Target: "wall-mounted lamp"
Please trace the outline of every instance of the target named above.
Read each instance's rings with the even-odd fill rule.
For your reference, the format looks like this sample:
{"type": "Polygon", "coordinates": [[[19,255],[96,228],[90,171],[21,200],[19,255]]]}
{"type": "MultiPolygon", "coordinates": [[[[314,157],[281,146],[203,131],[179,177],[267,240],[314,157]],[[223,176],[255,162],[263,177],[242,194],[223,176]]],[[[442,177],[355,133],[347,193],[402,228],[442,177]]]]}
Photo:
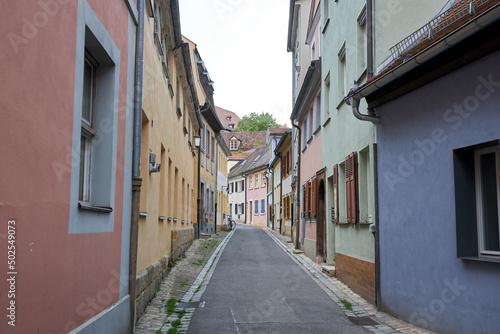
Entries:
{"type": "Polygon", "coordinates": [[[157,173],[160,172],[161,168],[161,164],[156,164],[156,155],[152,153],[152,152],[150,149],[149,156],[149,174],[153,173],[157,173]]]}
{"type": "Polygon", "coordinates": [[[201,144],[201,136],[194,136],[194,143],[195,147],[200,148],[201,144]]]}

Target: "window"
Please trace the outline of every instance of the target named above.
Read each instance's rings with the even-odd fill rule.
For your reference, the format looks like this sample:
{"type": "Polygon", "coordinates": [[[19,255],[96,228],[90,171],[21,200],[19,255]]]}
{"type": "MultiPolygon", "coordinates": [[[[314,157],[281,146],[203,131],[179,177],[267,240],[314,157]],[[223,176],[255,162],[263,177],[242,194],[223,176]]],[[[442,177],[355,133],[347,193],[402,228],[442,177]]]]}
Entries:
{"type": "Polygon", "coordinates": [[[316,192],[317,186],[317,180],[315,177],[311,182],[311,214],[312,216],[316,216],[316,196],[317,190],[316,192]]]}
{"type": "Polygon", "coordinates": [[[265,204],[265,199],[261,199],[261,214],[265,214],[266,205],[265,204]]]}
{"type": "Polygon", "coordinates": [[[333,223],[339,223],[339,199],[338,174],[338,167],[340,167],[336,164],[333,168],[333,219],[333,223]]]}
{"type": "Polygon", "coordinates": [[[254,213],[257,214],[258,214],[258,200],[255,200],[254,203],[254,213]]]}
{"type": "Polygon", "coordinates": [[[235,187],[234,191],[237,192],[238,192],[238,186],[239,182],[234,182],[234,189],[235,187]]]}
{"type": "Polygon", "coordinates": [[[245,184],[243,179],[241,182],[241,191],[244,191],[245,189],[245,184]]]}
{"type": "Polygon", "coordinates": [[[366,6],[365,6],[362,11],[359,15],[357,20],[358,22],[358,36],[357,40],[358,45],[357,50],[357,54],[358,62],[360,66],[361,70],[363,70],[366,68],[367,50],[366,44],[367,42],[367,36],[366,21],[367,17],[366,6]]]}
{"type": "Polygon", "coordinates": [[[358,157],[357,152],[354,152],[345,158],[345,171],[346,193],[346,203],[347,223],[355,223],[359,222],[359,211],[358,207],[359,203],[358,196],[358,157]]]}
{"type": "Polygon", "coordinates": [[[317,60],[316,59],[316,47],[314,39],[313,42],[311,44],[311,61],[317,60]]]}
{"type": "Polygon", "coordinates": [[[338,85],[339,99],[341,99],[342,100],[345,96],[347,91],[347,81],[346,60],[346,50],[345,41],[341,49],[338,54],[339,61],[338,72],[338,85]]]}
{"type": "Polygon", "coordinates": [[[259,173],[255,174],[255,188],[258,188],[259,186],[259,174],[257,174],[259,173]]]}
{"type": "Polygon", "coordinates": [[[454,170],[455,206],[457,249],[457,257],[473,259],[480,257],[484,260],[498,261],[500,255],[499,212],[500,185],[499,180],[500,171],[499,150],[499,142],[497,140],[454,150],[453,160],[454,170]]]}
{"type": "Polygon", "coordinates": [[[308,140],[307,133],[307,119],[304,119],[302,129],[302,136],[303,134],[302,142],[303,150],[307,145],[307,138],[308,140]]]}
{"type": "Polygon", "coordinates": [[[263,188],[266,184],[265,179],[265,172],[261,172],[261,179],[262,186],[263,188]]]}
{"type": "Polygon", "coordinates": [[[317,131],[320,129],[321,123],[321,92],[316,96],[315,105],[315,131],[317,131]]]}
{"type": "Polygon", "coordinates": [[[92,161],[92,152],[93,140],[96,133],[95,124],[96,97],[97,91],[97,62],[86,52],[84,60],[83,90],[82,105],[81,138],[80,161],[79,201],[90,202],[90,197],[92,161]]]}
{"type": "Polygon", "coordinates": [[[309,110],[308,116],[309,120],[308,121],[309,127],[308,131],[309,139],[312,138],[313,134],[313,115],[314,117],[313,110],[313,106],[312,104],[309,110]]]}
{"type": "Polygon", "coordinates": [[[481,255],[500,255],[499,213],[499,169],[499,161],[498,146],[476,150],[475,155],[476,202],[478,227],[479,245],[479,250],[481,255]]]}
{"type": "Polygon", "coordinates": [[[233,151],[238,150],[238,141],[237,139],[233,139],[231,140],[230,141],[230,150],[233,151]]]}
{"type": "Polygon", "coordinates": [[[206,133],[206,166],[205,166],[207,171],[209,170],[210,166],[209,167],[210,161],[210,132],[207,126],[206,133]]]}
{"type": "Polygon", "coordinates": [[[324,92],[325,90],[324,97],[324,110],[323,115],[324,113],[323,122],[327,122],[326,121],[329,116],[329,112],[330,106],[329,108],[330,90],[330,73],[329,71],[324,81],[325,85],[324,92]]]}
{"type": "Polygon", "coordinates": [[[252,189],[253,187],[253,183],[252,176],[249,176],[249,189],[252,189]]]}
{"type": "Polygon", "coordinates": [[[210,211],[213,215],[214,209],[214,191],[212,190],[210,194],[211,195],[210,200],[210,211]]]}

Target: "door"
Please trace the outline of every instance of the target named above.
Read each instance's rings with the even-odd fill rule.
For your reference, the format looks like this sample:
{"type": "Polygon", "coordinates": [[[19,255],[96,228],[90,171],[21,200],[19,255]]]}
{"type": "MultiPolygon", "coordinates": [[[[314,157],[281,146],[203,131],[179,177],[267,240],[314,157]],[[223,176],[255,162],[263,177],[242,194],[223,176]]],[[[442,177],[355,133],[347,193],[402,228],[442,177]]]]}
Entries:
{"type": "Polygon", "coordinates": [[[317,244],[317,256],[321,257],[326,261],[326,226],[325,191],[325,187],[324,172],[319,174],[318,173],[317,192],[317,215],[316,219],[317,227],[317,234],[316,238],[317,244]]]}

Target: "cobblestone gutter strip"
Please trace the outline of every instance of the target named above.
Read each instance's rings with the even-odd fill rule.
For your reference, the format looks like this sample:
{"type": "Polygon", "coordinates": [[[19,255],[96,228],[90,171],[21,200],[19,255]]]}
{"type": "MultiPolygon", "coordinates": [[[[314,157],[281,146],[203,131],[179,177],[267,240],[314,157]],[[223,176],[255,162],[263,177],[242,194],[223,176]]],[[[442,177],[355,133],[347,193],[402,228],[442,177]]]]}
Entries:
{"type": "MultiPolygon", "coordinates": [[[[183,303],[199,303],[203,294],[207,287],[222,253],[229,240],[234,233],[234,230],[230,232],[218,246],[209,259],[187,292],[185,293],[180,302],[183,303]]],[[[188,307],[184,308],[176,307],[174,313],[167,318],[166,322],[161,329],[161,333],[170,333],[169,331],[176,333],[186,333],[188,329],[191,320],[197,307],[188,307]],[[177,324],[175,332],[173,330],[175,322],[177,324]]],[[[177,306],[181,306],[178,303],[177,306]]]]}
{"type": "Polygon", "coordinates": [[[263,227],[263,229],[304,271],[304,272],[314,280],[319,287],[323,289],[332,300],[335,301],[348,317],[355,318],[365,318],[370,317],[381,323],[381,325],[369,325],[363,327],[376,334],[432,334],[433,332],[419,328],[387,314],[383,312],[379,312],[374,306],[352,291],[346,285],[335,278],[329,277],[323,274],[320,266],[302,254],[295,254],[293,249],[286,245],[283,241],[290,238],[281,235],[267,228],[263,227]],[[340,301],[349,301],[353,310],[348,310],[346,306],[340,301]]]}

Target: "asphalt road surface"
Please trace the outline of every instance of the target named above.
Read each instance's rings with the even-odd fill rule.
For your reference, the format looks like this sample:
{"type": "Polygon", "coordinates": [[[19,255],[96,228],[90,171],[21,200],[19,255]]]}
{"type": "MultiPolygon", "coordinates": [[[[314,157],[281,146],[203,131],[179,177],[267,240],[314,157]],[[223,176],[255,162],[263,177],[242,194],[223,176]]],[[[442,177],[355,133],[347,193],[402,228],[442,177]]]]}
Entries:
{"type": "Polygon", "coordinates": [[[262,333],[268,334],[275,333],[297,334],[314,333],[371,333],[362,327],[352,324],[337,305],[262,229],[250,226],[238,225],[233,236],[229,241],[223,252],[208,286],[202,297],[200,305],[195,312],[188,329],[188,334],[262,333]]]}

